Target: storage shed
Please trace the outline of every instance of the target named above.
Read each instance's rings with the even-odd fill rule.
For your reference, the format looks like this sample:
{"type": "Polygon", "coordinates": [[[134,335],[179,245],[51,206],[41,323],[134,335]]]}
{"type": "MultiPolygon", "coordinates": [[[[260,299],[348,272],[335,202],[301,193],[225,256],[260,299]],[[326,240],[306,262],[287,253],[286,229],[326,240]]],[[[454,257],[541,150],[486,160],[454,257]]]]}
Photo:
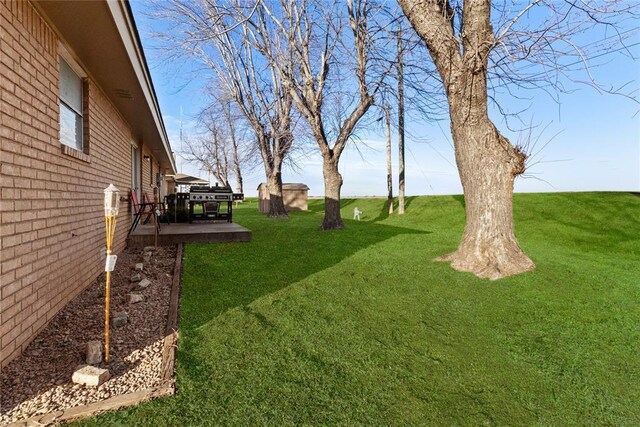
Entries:
{"type": "MultiPolygon", "coordinates": [[[[305,184],[301,183],[283,183],[283,197],[286,211],[299,210],[308,211],[308,205],[307,203],[309,187],[305,184]]],[[[259,210],[260,212],[267,213],[269,209],[269,194],[266,183],[262,183],[258,186],[259,210]]]]}

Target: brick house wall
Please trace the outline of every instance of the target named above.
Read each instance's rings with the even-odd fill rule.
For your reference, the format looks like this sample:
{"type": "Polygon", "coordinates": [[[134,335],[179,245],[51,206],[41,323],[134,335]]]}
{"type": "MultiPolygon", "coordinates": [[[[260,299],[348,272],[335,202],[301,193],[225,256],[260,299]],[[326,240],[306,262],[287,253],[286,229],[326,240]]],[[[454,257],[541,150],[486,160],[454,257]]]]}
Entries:
{"type": "MultiPolygon", "coordinates": [[[[28,1],[1,1],[0,6],[0,117],[0,368],[5,366],[22,351],[57,312],[91,283],[104,269],[104,235],[103,190],[111,182],[121,190],[121,196],[127,197],[131,184],[131,145],[135,143],[131,129],[98,86],[88,78],[85,82],[85,151],[80,153],[59,143],[59,57],[57,36],[28,1]]],[[[116,253],[123,249],[131,218],[129,203],[122,202],[114,243],[116,253]]],[[[143,160],[141,183],[146,190],[149,183],[149,176],[143,160]]]]}
{"type": "Polygon", "coordinates": [[[148,147],[145,145],[143,145],[142,152],[142,168],[141,191],[142,191],[148,194],[150,198],[153,198],[156,174],[159,170],[159,166],[157,162],[153,159],[152,154],[148,147]],[[149,160],[145,160],[145,156],[149,156],[149,160]]]}

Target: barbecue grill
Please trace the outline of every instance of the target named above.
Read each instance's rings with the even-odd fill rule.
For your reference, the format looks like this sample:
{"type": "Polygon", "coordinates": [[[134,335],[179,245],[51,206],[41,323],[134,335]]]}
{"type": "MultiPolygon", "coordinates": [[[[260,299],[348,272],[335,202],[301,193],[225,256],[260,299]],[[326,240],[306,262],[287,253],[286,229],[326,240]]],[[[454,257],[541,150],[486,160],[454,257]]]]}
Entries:
{"type": "Polygon", "coordinates": [[[225,219],[229,222],[232,222],[232,202],[236,200],[243,200],[244,196],[242,193],[233,193],[231,186],[191,186],[188,196],[189,210],[189,223],[196,219],[210,220],[225,219]],[[194,213],[194,207],[197,203],[202,206],[202,213],[194,213]],[[227,207],[226,212],[220,210],[221,202],[227,202],[227,207]]]}

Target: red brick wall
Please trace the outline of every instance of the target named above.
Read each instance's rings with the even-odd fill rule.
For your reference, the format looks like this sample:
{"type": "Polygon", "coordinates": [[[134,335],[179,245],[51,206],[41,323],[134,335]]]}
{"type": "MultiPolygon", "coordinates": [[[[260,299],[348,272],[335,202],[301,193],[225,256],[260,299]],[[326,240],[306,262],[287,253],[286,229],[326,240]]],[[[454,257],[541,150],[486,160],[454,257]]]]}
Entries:
{"type": "MultiPolygon", "coordinates": [[[[129,127],[96,84],[88,80],[88,106],[85,111],[85,122],[88,126],[88,150],[82,153],[64,148],[59,141],[59,61],[56,35],[27,1],[1,1],[0,6],[0,22],[2,38],[0,45],[1,130],[0,139],[0,366],[4,366],[21,352],[56,313],[94,280],[103,270],[104,261],[101,251],[105,244],[103,207],[103,189],[113,182],[127,198],[131,182],[131,145],[134,140],[129,127]]],[[[130,219],[128,202],[123,202],[116,232],[115,251],[123,250],[130,219]]],[[[148,174],[142,177],[143,188],[147,188],[149,180],[148,174]]]]}

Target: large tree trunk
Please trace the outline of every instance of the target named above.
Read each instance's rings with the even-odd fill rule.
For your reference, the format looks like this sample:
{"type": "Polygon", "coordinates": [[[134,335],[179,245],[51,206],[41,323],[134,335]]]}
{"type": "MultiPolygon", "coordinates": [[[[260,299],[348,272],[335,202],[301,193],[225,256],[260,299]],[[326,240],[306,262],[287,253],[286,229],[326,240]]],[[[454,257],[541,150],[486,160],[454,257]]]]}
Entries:
{"type": "Polygon", "coordinates": [[[243,179],[241,170],[239,157],[238,154],[237,145],[234,140],[233,151],[233,159],[234,173],[236,180],[236,191],[239,193],[243,193],[243,179]]]}
{"type": "Polygon", "coordinates": [[[534,269],[534,263],[523,253],[513,233],[512,206],[513,185],[515,176],[524,172],[526,155],[500,134],[487,115],[486,98],[481,95],[482,91],[472,94],[470,92],[477,89],[477,79],[470,77],[471,83],[461,85],[459,92],[452,90],[449,94],[451,125],[457,163],[464,192],[466,215],[466,224],[462,240],[456,251],[439,259],[451,262],[452,267],[458,270],[471,272],[482,278],[496,279],[534,269]]]}
{"type": "Polygon", "coordinates": [[[400,0],[402,8],[416,30],[427,44],[428,49],[441,77],[447,95],[456,160],[464,191],[466,215],[466,224],[461,243],[456,251],[439,259],[449,261],[454,269],[475,273],[479,277],[495,279],[531,270],[536,266],[520,249],[513,232],[512,207],[513,182],[515,177],[524,172],[526,155],[498,132],[488,115],[487,71],[489,54],[495,40],[490,18],[491,4],[489,0],[467,0],[463,1],[462,29],[459,35],[455,34],[455,11],[447,1],[400,0]]]}
{"type": "Polygon", "coordinates": [[[268,177],[267,184],[270,199],[269,202],[269,211],[267,215],[271,217],[289,218],[286,211],[283,198],[282,183],[281,172],[274,169],[268,177]]]}
{"type": "Polygon", "coordinates": [[[239,169],[236,172],[236,189],[237,193],[244,193],[243,190],[243,181],[241,173],[239,169]]]}
{"type": "Polygon", "coordinates": [[[267,183],[267,190],[269,193],[269,210],[267,214],[268,217],[272,217],[289,218],[284,205],[282,187],[281,167],[282,165],[281,160],[276,156],[280,153],[271,153],[268,134],[259,135],[258,144],[263,161],[267,183]]]}
{"type": "Polygon", "coordinates": [[[337,159],[331,158],[323,158],[323,169],[325,200],[324,217],[321,227],[322,230],[344,229],[344,224],[341,217],[340,206],[340,192],[343,181],[338,169],[338,164],[337,159]]]}
{"type": "Polygon", "coordinates": [[[240,164],[240,160],[238,152],[238,143],[235,136],[235,127],[233,124],[233,119],[230,114],[227,116],[227,120],[229,120],[229,127],[232,146],[232,157],[235,179],[236,177],[236,191],[239,193],[243,193],[243,181],[241,169],[240,164]]]}

